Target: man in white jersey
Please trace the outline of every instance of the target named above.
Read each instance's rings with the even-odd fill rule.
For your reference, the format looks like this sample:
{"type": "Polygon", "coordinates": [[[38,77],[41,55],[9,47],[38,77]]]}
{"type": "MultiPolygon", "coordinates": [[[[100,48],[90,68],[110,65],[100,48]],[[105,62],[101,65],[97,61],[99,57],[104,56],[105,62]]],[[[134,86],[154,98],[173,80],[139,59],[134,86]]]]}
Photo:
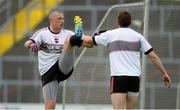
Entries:
{"type": "Polygon", "coordinates": [[[50,12],[49,17],[49,23],[50,23],[49,27],[46,27],[41,29],[34,33],[32,37],[28,40],[24,44],[26,48],[30,48],[33,52],[38,52],[39,71],[41,76],[43,95],[45,102],[45,108],[46,110],[50,110],[55,109],[56,103],[56,98],[58,90],[59,82],[64,80],[70,77],[73,71],[73,63],[74,65],[73,58],[73,48],[69,43],[69,36],[71,36],[75,34],[71,31],[63,28],[64,24],[64,14],[60,11],[58,9],[54,9],[50,12]]]}
{"type": "MultiPolygon", "coordinates": [[[[110,90],[113,109],[134,109],[136,105],[139,93],[140,79],[141,72],[140,59],[140,52],[142,52],[148,56],[157,67],[158,67],[162,74],[165,85],[169,88],[171,84],[171,80],[168,74],[162,64],[159,58],[153,50],[152,46],[149,44],[143,36],[130,28],[128,27],[131,23],[131,16],[127,11],[123,11],[119,13],[118,18],[118,23],[120,27],[119,28],[104,32],[98,35],[96,35],[92,37],[87,35],[83,36],[82,35],[83,45],[86,47],[92,47],[95,45],[101,45],[106,46],[109,50],[110,67],[111,73],[110,90]]],[[[73,35],[71,39],[75,38],[73,37],[73,35]]]]}

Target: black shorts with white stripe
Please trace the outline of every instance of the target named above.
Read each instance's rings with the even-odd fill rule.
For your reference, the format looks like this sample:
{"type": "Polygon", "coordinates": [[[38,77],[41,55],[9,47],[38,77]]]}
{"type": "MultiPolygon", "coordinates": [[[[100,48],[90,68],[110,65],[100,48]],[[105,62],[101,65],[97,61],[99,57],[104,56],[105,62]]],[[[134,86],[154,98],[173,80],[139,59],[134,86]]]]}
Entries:
{"type": "Polygon", "coordinates": [[[136,93],[139,92],[140,82],[140,78],[137,76],[111,76],[110,87],[110,91],[111,95],[113,93],[125,93],[132,92],[136,93]]]}
{"type": "Polygon", "coordinates": [[[72,69],[68,74],[64,74],[63,71],[62,73],[60,69],[59,69],[58,60],[48,71],[41,76],[41,78],[42,86],[43,86],[50,82],[54,80],[57,80],[59,84],[60,81],[63,81],[67,79],[71,76],[73,72],[73,67],[72,69]]]}

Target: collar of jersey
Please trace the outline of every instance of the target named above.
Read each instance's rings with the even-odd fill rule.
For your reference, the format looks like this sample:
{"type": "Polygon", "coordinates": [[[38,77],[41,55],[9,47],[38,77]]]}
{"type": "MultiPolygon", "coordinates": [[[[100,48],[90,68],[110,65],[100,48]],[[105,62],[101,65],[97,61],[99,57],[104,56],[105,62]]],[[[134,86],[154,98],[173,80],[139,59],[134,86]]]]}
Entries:
{"type": "Polygon", "coordinates": [[[50,28],[51,27],[48,27],[49,31],[54,34],[58,34],[62,31],[57,32],[53,32],[50,28]]]}

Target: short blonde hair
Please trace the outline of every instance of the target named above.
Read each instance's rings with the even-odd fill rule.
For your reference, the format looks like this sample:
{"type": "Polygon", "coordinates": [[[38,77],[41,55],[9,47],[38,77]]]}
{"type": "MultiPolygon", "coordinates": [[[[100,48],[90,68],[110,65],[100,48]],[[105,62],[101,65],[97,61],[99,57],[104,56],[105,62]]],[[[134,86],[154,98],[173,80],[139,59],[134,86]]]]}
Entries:
{"type": "Polygon", "coordinates": [[[49,20],[52,19],[54,12],[63,13],[62,11],[59,10],[61,9],[55,8],[51,10],[49,14],[49,18],[48,16],[49,20]]]}

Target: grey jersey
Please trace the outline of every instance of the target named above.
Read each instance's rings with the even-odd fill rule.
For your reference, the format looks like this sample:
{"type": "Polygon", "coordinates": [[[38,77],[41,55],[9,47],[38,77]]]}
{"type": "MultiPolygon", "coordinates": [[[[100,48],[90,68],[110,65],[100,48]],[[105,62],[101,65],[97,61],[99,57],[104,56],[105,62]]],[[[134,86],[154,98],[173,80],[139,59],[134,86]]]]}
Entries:
{"type": "Polygon", "coordinates": [[[47,27],[45,28],[43,28],[34,33],[34,35],[30,38],[34,40],[40,49],[38,52],[38,57],[39,69],[40,75],[42,75],[48,71],[58,60],[59,59],[61,59],[64,43],[66,37],[74,34],[73,32],[69,30],[63,29],[58,33],[54,33],[47,27]]]}

